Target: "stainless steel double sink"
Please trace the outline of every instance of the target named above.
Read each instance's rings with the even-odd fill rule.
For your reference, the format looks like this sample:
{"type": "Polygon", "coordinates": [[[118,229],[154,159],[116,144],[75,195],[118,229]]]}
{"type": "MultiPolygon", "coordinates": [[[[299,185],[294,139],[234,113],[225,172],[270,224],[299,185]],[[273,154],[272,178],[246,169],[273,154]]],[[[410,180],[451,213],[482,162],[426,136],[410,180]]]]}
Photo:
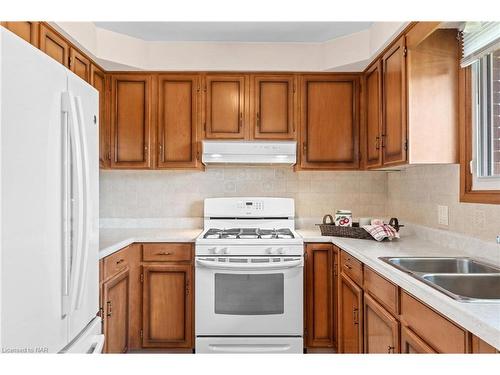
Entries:
{"type": "Polygon", "coordinates": [[[465,257],[380,257],[381,260],[408,274],[434,288],[454,299],[463,302],[473,302],[500,303],[500,268],[480,261],[465,257]]]}

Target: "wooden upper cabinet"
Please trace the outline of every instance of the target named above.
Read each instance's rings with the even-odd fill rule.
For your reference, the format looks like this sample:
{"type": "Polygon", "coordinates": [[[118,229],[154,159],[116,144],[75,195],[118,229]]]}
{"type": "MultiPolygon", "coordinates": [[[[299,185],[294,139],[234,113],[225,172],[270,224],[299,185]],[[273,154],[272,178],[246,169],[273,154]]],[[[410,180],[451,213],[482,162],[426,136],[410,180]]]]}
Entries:
{"type": "Polygon", "coordinates": [[[364,327],[364,353],[383,353],[388,354],[399,353],[399,323],[395,317],[394,317],[369,295],[370,294],[364,293],[364,317],[363,321],[364,327]]]}
{"type": "Polygon", "coordinates": [[[70,52],[69,69],[85,81],[90,82],[91,66],[90,60],[84,55],[74,48],[70,47],[70,52]]]}
{"type": "Polygon", "coordinates": [[[363,353],[363,312],[362,297],[363,293],[362,289],[349,278],[342,273],[340,278],[339,295],[339,353],[363,353]]]}
{"type": "Polygon", "coordinates": [[[127,267],[126,269],[119,273],[103,284],[103,302],[104,324],[105,343],[104,352],[109,353],[123,353],[127,351],[128,347],[129,296],[129,271],[127,267]]]}
{"type": "Polygon", "coordinates": [[[379,167],[382,165],[382,149],[381,145],[382,123],[382,64],[380,59],[367,69],[365,76],[366,82],[366,161],[366,165],[368,168],[379,167]]]}
{"type": "Polygon", "coordinates": [[[197,128],[199,123],[198,110],[199,76],[195,75],[176,75],[162,74],[158,76],[157,127],[157,137],[158,141],[157,154],[157,167],[176,168],[197,167],[197,128]]]}
{"type": "Polygon", "coordinates": [[[93,64],[91,64],[90,71],[90,83],[99,93],[99,163],[101,168],[109,167],[110,156],[109,151],[109,124],[107,116],[107,101],[106,94],[107,82],[105,73],[93,64]]]}
{"type": "Polygon", "coordinates": [[[294,75],[255,75],[250,79],[252,80],[251,91],[251,98],[253,133],[253,138],[258,139],[293,139],[295,135],[295,92],[296,84],[294,75]]]}
{"type": "Polygon", "coordinates": [[[2,22],[2,26],[3,26],[29,43],[36,47],[40,46],[39,45],[39,29],[40,23],[31,21],[20,21],[16,22],[2,22]]]}
{"type": "Polygon", "coordinates": [[[193,295],[191,291],[192,285],[192,264],[159,265],[143,265],[143,347],[184,348],[193,348],[193,295]]]}
{"type": "Polygon", "coordinates": [[[383,130],[382,139],[383,161],[384,165],[395,165],[407,162],[407,115],[406,110],[407,106],[406,99],[407,90],[406,85],[406,63],[405,59],[406,55],[405,38],[401,37],[396,43],[390,47],[382,57],[383,80],[383,130]]]}
{"type": "Polygon", "coordinates": [[[112,88],[111,97],[111,168],[119,168],[138,169],[151,167],[150,149],[151,105],[152,76],[147,74],[117,74],[111,76],[111,84],[112,88]]]}
{"type": "Polygon", "coordinates": [[[301,155],[300,168],[305,169],[357,169],[359,165],[359,75],[303,75],[302,79],[301,132],[301,155]]]}
{"type": "Polygon", "coordinates": [[[337,345],[337,285],[336,278],[338,266],[338,252],[332,244],[321,243],[323,244],[307,244],[306,249],[306,267],[305,271],[306,285],[306,309],[305,313],[306,317],[306,322],[305,326],[306,330],[305,345],[308,348],[329,348],[336,349],[337,345]]]}
{"type": "Polygon", "coordinates": [[[221,75],[206,75],[204,85],[204,117],[205,138],[212,139],[226,138],[233,139],[242,139],[246,138],[246,133],[245,124],[247,121],[247,103],[248,75],[221,75]]]}
{"type": "Polygon", "coordinates": [[[44,24],[42,23],[40,26],[40,34],[39,47],[41,51],[42,51],[63,65],[69,68],[69,54],[70,46],[68,42],[58,34],[44,24]]]}

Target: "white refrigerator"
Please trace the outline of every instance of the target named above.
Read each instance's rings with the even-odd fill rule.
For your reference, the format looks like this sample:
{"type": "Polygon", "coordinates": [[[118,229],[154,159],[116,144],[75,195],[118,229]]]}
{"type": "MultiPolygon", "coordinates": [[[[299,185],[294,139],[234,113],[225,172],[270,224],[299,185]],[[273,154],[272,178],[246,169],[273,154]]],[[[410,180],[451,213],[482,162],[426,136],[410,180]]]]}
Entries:
{"type": "Polygon", "coordinates": [[[0,260],[0,348],[3,353],[54,353],[58,352],[101,353],[104,339],[101,333],[101,318],[97,316],[99,304],[98,257],[98,212],[99,208],[98,181],[98,91],[48,56],[5,29],[0,27],[0,260]]]}

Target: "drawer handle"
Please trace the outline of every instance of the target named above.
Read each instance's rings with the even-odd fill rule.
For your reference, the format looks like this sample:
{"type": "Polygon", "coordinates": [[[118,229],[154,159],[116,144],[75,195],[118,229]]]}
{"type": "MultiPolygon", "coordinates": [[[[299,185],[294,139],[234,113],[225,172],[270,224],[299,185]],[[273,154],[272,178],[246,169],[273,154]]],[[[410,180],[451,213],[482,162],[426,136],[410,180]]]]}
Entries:
{"type": "Polygon", "coordinates": [[[388,354],[394,354],[394,351],[395,347],[393,346],[388,346],[388,354]]]}
{"type": "Polygon", "coordinates": [[[359,310],[356,308],[354,308],[353,311],[353,323],[356,325],[360,324],[359,323],[359,313],[358,315],[359,310]]]}
{"type": "Polygon", "coordinates": [[[161,252],[156,253],[156,255],[172,255],[170,254],[172,253],[163,251],[161,252]]]}
{"type": "Polygon", "coordinates": [[[350,270],[353,269],[351,268],[353,267],[348,264],[344,264],[344,267],[350,270]]]}
{"type": "Polygon", "coordinates": [[[120,260],[116,261],[117,266],[118,265],[123,262],[124,262],[124,259],[118,259],[120,260]]]}
{"type": "Polygon", "coordinates": [[[108,301],[107,304],[107,317],[111,317],[112,315],[112,306],[111,301],[108,301]]]}

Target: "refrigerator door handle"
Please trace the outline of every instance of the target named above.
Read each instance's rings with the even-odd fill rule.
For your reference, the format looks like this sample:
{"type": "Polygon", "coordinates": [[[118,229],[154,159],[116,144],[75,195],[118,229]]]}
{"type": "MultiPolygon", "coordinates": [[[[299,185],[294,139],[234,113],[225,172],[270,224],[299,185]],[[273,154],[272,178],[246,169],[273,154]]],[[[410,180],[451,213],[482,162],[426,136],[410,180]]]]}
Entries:
{"type": "Polygon", "coordinates": [[[76,303],[75,308],[79,309],[82,302],[87,271],[88,255],[90,243],[89,238],[90,232],[89,234],[91,211],[89,197],[90,184],[89,181],[90,177],[89,168],[89,160],[87,152],[87,146],[85,125],[85,121],[83,113],[83,108],[80,97],[76,96],[74,99],[76,106],[76,111],[78,122],[81,154],[83,185],[83,195],[82,193],[83,210],[82,243],[79,276],[76,298],[76,303]]]}
{"type": "Polygon", "coordinates": [[[73,237],[77,241],[73,241],[71,261],[70,295],[74,296],[80,276],[81,261],[83,244],[84,207],[83,176],[82,154],[77,112],[73,95],[67,91],[69,107],[70,128],[71,150],[75,160],[76,180],[74,185],[76,185],[76,201],[77,213],[76,217],[72,216],[72,222],[74,226],[76,221],[76,229],[73,233],[73,237]]]}
{"type": "Polygon", "coordinates": [[[61,99],[62,125],[62,273],[62,308],[61,317],[66,317],[69,312],[70,306],[70,259],[71,237],[71,204],[70,195],[71,151],[69,120],[69,96],[64,92],[61,99]]]}

